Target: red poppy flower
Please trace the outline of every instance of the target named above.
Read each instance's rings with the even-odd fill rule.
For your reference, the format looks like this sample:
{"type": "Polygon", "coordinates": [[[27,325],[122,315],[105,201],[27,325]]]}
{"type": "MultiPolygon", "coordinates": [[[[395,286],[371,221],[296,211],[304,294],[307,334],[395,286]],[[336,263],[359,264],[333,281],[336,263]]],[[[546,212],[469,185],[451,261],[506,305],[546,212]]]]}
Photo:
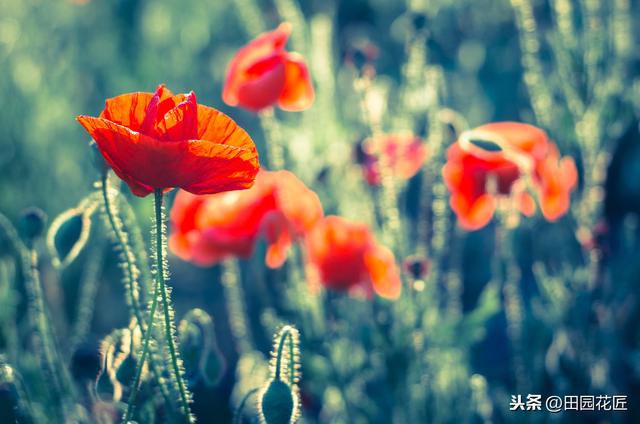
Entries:
{"type": "Polygon", "coordinates": [[[223,101],[231,106],[240,106],[253,111],[258,111],[277,104],[281,109],[289,111],[300,111],[310,107],[314,99],[314,92],[309,72],[302,56],[284,50],[291,31],[291,24],[283,23],[275,30],[262,34],[238,51],[236,55],[229,64],[223,91],[223,101]]]}
{"type": "Polygon", "coordinates": [[[513,122],[499,122],[485,125],[462,134],[457,142],[449,148],[447,162],[443,169],[444,180],[451,193],[450,203],[462,227],[471,230],[482,228],[491,220],[500,200],[505,200],[526,215],[532,215],[536,208],[534,196],[537,198],[544,217],[550,221],[554,221],[566,213],[570,205],[570,193],[577,185],[577,173],[574,161],[569,157],[561,158],[555,145],[551,143],[544,131],[531,125],[513,122]]]}
{"type": "Polygon", "coordinates": [[[306,245],[308,264],[308,275],[312,283],[319,283],[332,290],[345,291],[356,291],[361,290],[368,294],[373,291],[382,297],[393,299],[400,297],[401,283],[398,269],[392,252],[385,247],[378,244],[365,224],[350,221],[337,216],[328,216],[319,222],[306,237],[306,245]]]}
{"type": "Polygon", "coordinates": [[[362,162],[365,178],[370,185],[379,185],[381,182],[381,176],[380,163],[383,155],[389,170],[390,174],[394,177],[402,179],[408,179],[412,177],[419,171],[427,157],[427,153],[426,146],[420,138],[414,135],[408,133],[406,134],[384,135],[365,140],[362,146],[363,153],[362,162]]]}
{"type": "Polygon", "coordinates": [[[231,119],[217,110],[197,103],[194,93],[174,95],[161,84],[154,93],[133,93],[121,95],[106,101],[106,106],[98,118],[78,115],[78,120],[96,142],[98,149],[117,175],[127,183],[135,195],[143,197],[157,189],[181,188],[195,194],[206,194],[247,188],[252,185],[259,167],[257,151],[249,135],[231,119]]]}
{"type": "Polygon", "coordinates": [[[310,190],[296,177],[288,171],[259,171],[255,184],[250,190],[226,192],[209,196],[195,196],[183,191],[178,192],[171,211],[172,232],[169,242],[170,249],[181,258],[203,266],[211,265],[231,256],[248,257],[252,254],[256,241],[263,236],[268,244],[266,262],[269,267],[275,268],[281,266],[286,259],[288,251],[293,241],[306,233],[323,215],[321,204],[316,194],[310,190]]]}

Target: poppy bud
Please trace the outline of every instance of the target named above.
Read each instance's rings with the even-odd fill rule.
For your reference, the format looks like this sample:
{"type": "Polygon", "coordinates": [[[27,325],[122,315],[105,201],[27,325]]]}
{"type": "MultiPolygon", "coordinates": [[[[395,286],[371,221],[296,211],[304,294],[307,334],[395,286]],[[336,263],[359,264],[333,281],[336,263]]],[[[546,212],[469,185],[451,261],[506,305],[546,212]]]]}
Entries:
{"type": "Polygon", "coordinates": [[[20,218],[19,225],[19,231],[24,240],[30,243],[39,236],[41,236],[44,230],[47,218],[45,213],[39,208],[32,207],[24,210],[20,218]]]}
{"type": "Polygon", "coordinates": [[[371,158],[371,154],[366,151],[364,141],[363,139],[358,140],[354,146],[353,154],[354,160],[357,164],[363,165],[371,158]]]}
{"type": "Polygon", "coordinates": [[[14,381],[14,372],[13,368],[6,364],[0,362],[0,416],[7,422],[21,422],[18,412],[19,401],[17,388],[14,381]]]}
{"type": "Polygon", "coordinates": [[[266,389],[262,395],[260,401],[260,411],[263,419],[266,424],[287,424],[291,423],[294,412],[295,400],[290,386],[286,383],[278,379],[272,379],[268,384],[266,389]]]}
{"type": "Polygon", "coordinates": [[[179,344],[182,356],[184,366],[187,377],[191,383],[196,379],[204,349],[204,341],[200,330],[197,325],[184,319],[180,322],[179,329],[179,344]]]}
{"type": "Polygon", "coordinates": [[[430,261],[423,257],[418,255],[411,255],[406,258],[403,264],[404,271],[414,279],[417,280],[422,279],[426,276],[429,271],[431,265],[430,261]]]}
{"type": "Polygon", "coordinates": [[[91,158],[93,165],[98,172],[102,176],[106,174],[110,168],[110,167],[105,160],[104,157],[98,148],[96,142],[92,140],[90,144],[91,154],[91,158]]]}
{"type": "Polygon", "coordinates": [[[424,12],[416,11],[412,11],[410,17],[411,23],[415,31],[418,32],[425,30],[427,26],[428,22],[428,18],[424,12]]]}
{"type": "Polygon", "coordinates": [[[47,236],[47,244],[53,259],[55,267],[64,267],[68,265],[75,259],[85,246],[88,239],[91,227],[91,220],[87,212],[81,209],[75,208],[66,211],[56,217],[53,221],[49,229],[47,236]]]}
{"type": "Polygon", "coordinates": [[[121,386],[115,377],[113,367],[114,358],[115,342],[112,336],[108,336],[103,340],[101,345],[102,363],[102,367],[98,375],[94,388],[99,399],[105,402],[116,402],[120,400],[122,393],[122,388],[121,386]]]}

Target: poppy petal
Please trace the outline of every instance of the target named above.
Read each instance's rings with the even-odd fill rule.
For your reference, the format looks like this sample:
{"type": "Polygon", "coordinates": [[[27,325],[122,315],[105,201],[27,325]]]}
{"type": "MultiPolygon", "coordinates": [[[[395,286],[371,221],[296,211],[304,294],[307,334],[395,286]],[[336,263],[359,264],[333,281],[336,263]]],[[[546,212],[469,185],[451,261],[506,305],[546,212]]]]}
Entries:
{"type": "Polygon", "coordinates": [[[209,141],[220,144],[229,145],[256,152],[256,148],[250,136],[228,116],[216,109],[203,105],[197,104],[197,120],[198,124],[197,135],[197,139],[209,141]]]}
{"type": "Polygon", "coordinates": [[[186,96],[184,100],[168,111],[164,114],[157,124],[157,128],[163,139],[176,141],[181,140],[198,139],[197,130],[198,126],[197,119],[197,104],[195,94],[193,91],[186,96]]]}
{"type": "Polygon", "coordinates": [[[392,251],[382,246],[376,245],[364,254],[364,261],[371,280],[374,291],[381,297],[389,299],[396,299],[400,296],[402,284],[399,275],[399,270],[397,266],[392,251]]]}
{"type": "Polygon", "coordinates": [[[187,147],[187,156],[182,160],[181,175],[183,181],[179,186],[185,190],[197,195],[210,194],[226,191],[244,189],[252,186],[259,168],[258,156],[256,151],[242,148],[229,144],[222,144],[201,140],[189,140],[187,147]]]}
{"type": "Polygon", "coordinates": [[[496,209],[496,201],[491,195],[485,194],[470,202],[463,196],[457,195],[452,195],[450,199],[451,206],[458,218],[460,226],[467,230],[476,230],[482,228],[490,222],[496,209]]]}
{"type": "Polygon", "coordinates": [[[147,109],[155,95],[159,95],[159,100],[163,101],[172,97],[172,93],[162,85],[157,88],[155,93],[143,92],[137,92],[120,95],[106,100],[105,108],[100,115],[100,117],[129,128],[135,131],[139,131],[143,125],[147,113],[147,109]]]}
{"type": "MultiPolygon", "coordinates": [[[[84,116],[78,116],[78,120],[89,133],[96,142],[99,149],[116,174],[129,184],[134,194],[141,196],[142,192],[138,186],[152,189],[181,186],[184,181],[182,170],[187,168],[184,161],[188,155],[188,141],[174,142],[163,142],[103,119],[84,116]]],[[[188,169],[192,174],[194,169],[188,169]]]]}
{"type": "Polygon", "coordinates": [[[252,79],[244,81],[238,88],[237,93],[238,102],[244,107],[254,111],[258,111],[270,106],[276,102],[282,94],[286,82],[285,64],[280,61],[274,64],[272,68],[264,72],[259,76],[252,79]]]}
{"type": "Polygon", "coordinates": [[[279,98],[278,103],[283,110],[290,111],[299,111],[307,109],[312,105],[315,96],[310,74],[302,56],[294,53],[287,53],[284,73],[285,75],[284,88],[279,98]]]}

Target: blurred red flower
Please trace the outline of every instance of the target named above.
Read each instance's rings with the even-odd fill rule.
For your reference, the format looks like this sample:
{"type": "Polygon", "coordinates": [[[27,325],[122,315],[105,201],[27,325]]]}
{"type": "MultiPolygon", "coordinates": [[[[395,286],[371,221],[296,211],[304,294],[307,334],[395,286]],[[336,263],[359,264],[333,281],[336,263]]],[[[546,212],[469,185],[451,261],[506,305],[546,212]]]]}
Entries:
{"type": "Polygon", "coordinates": [[[272,268],[280,267],[286,259],[288,251],[294,240],[304,235],[323,215],[322,207],[317,195],[309,189],[293,174],[287,171],[259,171],[255,184],[250,190],[226,192],[209,196],[195,196],[184,191],[178,192],[171,211],[172,233],[169,240],[169,246],[174,253],[183,259],[202,266],[211,265],[231,256],[248,257],[252,254],[256,241],[263,236],[268,244],[266,260],[267,265],[272,268]]]}
{"type": "Polygon", "coordinates": [[[285,47],[291,31],[291,24],[283,23],[276,29],[261,35],[239,50],[228,66],[227,75],[223,91],[223,101],[231,106],[240,106],[253,111],[258,111],[277,104],[281,109],[289,111],[300,111],[310,107],[314,99],[314,91],[309,72],[302,56],[296,53],[286,52],[285,47]]]}
{"type": "Polygon", "coordinates": [[[339,216],[328,216],[319,222],[306,237],[307,266],[309,279],[312,284],[321,284],[328,289],[342,291],[362,291],[366,294],[373,292],[384,298],[395,299],[399,297],[401,290],[401,284],[398,267],[391,251],[377,243],[368,227],[364,224],[350,221],[339,216]]]}
{"type": "Polygon", "coordinates": [[[174,95],[161,84],[153,94],[140,92],[121,95],[107,100],[105,108],[98,118],[78,115],[78,120],[96,142],[98,149],[117,175],[127,183],[135,195],[143,197],[158,189],[181,188],[195,194],[207,194],[247,188],[252,185],[259,168],[258,155],[251,137],[231,119],[216,109],[198,104],[194,93],[174,95]]]}
{"type": "Polygon", "coordinates": [[[362,149],[363,155],[361,159],[366,181],[371,185],[379,185],[381,182],[381,172],[380,168],[382,159],[386,161],[391,176],[402,179],[408,179],[412,177],[419,171],[427,157],[427,150],[425,145],[420,138],[410,133],[404,134],[395,134],[383,135],[367,139],[363,142],[362,149]]]}
{"type": "Polygon", "coordinates": [[[473,130],[462,133],[458,141],[449,148],[447,162],[443,169],[444,180],[451,193],[450,204],[463,228],[473,230],[481,228],[490,222],[500,200],[508,200],[510,204],[524,214],[529,216],[535,213],[536,205],[533,197],[536,197],[544,217],[550,221],[556,220],[568,211],[570,204],[570,194],[577,185],[577,171],[573,159],[569,157],[561,157],[557,148],[549,139],[543,130],[528,124],[513,122],[500,122],[483,125],[473,130]]]}

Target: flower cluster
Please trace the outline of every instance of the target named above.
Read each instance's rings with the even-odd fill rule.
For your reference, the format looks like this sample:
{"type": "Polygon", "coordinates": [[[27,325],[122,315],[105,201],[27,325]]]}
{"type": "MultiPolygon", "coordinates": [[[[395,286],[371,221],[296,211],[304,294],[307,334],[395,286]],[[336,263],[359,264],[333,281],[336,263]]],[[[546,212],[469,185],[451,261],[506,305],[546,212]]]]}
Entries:
{"type": "Polygon", "coordinates": [[[537,199],[544,218],[554,222],[568,211],[570,204],[570,195],[577,184],[577,171],[573,158],[560,156],[558,150],[543,130],[528,124],[512,122],[498,122],[481,126],[461,134],[458,141],[449,148],[447,162],[443,168],[444,180],[451,193],[450,204],[463,228],[473,230],[481,228],[488,224],[498,207],[512,208],[528,216],[535,214],[537,199]]]}

